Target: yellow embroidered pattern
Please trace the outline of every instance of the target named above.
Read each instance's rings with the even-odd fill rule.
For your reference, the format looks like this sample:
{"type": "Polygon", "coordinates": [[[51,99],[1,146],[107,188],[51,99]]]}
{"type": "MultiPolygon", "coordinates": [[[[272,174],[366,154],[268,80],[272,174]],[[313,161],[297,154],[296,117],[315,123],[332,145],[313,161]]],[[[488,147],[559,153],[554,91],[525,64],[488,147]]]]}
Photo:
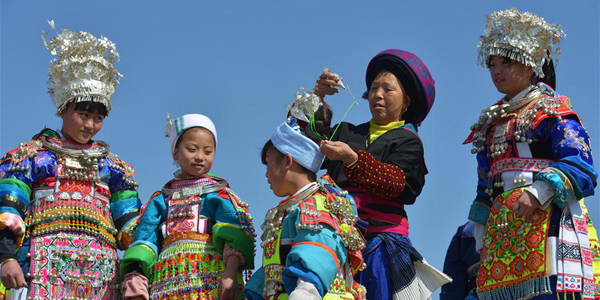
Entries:
{"type": "Polygon", "coordinates": [[[564,147],[568,147],[575,148],[581,150],[583,155],[588,159],[591,151],[590,146],[586,142],[585,138],[579,136],[579,132],[574,129],[570,128],[564,128],[564,139],[557,143],[557,146],[564,147]]]}

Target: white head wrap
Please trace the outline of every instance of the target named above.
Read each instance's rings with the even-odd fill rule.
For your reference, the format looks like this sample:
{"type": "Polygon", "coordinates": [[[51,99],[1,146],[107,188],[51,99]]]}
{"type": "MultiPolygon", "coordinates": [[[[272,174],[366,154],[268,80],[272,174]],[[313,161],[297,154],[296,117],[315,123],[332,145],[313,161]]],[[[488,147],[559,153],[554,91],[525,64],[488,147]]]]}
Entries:
{"type": "Polygon", "coordinates": [[[217,143],[217,133],[216,128],[214,124],[211,119],[204,115],[198,114],[187,114],[175,119],[169,119],[169,123],[167,127],[168,134],[167,135],[170,139],[171,149],[171,153],[174,153],[177,142],[183,132],[187,129],[194,127],[199,127],[204,128],[208,130],[213,134],[215,141],[215,147],[217,143]]]}
{"type": "Polygon", "coordinates": [[[294,160],[299,164],[312,172],[317,173],[320,169],[325,157],[320,151],[320,147],[313,141],[301,133],[297,121],[294,117],[290,117],[288,121],[284,122],[277,127],[272,135],[271,140],[276,149],[285,155],[291,155],[294,160]]]}

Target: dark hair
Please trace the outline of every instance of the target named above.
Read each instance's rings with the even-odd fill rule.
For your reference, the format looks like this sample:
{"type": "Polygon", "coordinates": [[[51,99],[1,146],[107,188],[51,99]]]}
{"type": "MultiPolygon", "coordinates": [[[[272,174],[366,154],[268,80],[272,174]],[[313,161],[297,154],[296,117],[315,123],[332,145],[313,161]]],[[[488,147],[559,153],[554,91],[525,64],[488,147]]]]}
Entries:
{"type": "Polygon", "coordinates": [[[194,126],[186,129],[179,135],[179,137],[176,142],[174,150],[178,148],[181,141],[184,137],[186,133],[187,133],[192,129],[203,129],[209,132],[213,138],[213,142],[215,143],[215,148],[216,146],[216,141],[214,136],[211,131],[203,127],[198,126],[194,126]]]}
{"type": "Polygon", "coordinates": [[[96,113],[106,117],[108,113],[107,107],[103,104],[98,102],[88,101],[85,101],[81,102],[76,102],[74,108],[75,111],[79,112],[96,113]]]}
{"type": "MultiPolygon", "coordinates": [[[[322,101],[322,106],[315,112],[314,117],[314,130],[320,135],[326,139],[328,138],[331,132],[331,120],[333,116],[333,113],[331,108],[326,102],[322,101]]],[[[310,132],[309,125],[311,125],[299,120],[299,125],[303,128],[305,135],[318,144],[321,141],[310,132]]]]}
{"type": "MultiPolygon", "coordinates": [[[[320,136],[328,137],[331,131],[331,121],[333,113],[329,105],[323,101],[323,105],[315,112],[314,117],[314,128],[320,136]]],[[[270,139],[264,145],[261,151],[261,162],[266,166],[266,156],[269,150],[273,149],[280,160],[284,156],[274,145],[270,139]]],[[[298,122],[303,133],[303,134],[318,144],[320,141],[310,135],[307,122],[299,121],[298,122]]],[[[315,173],[301,166],[305,173],[314,175],[315,173]]]]}
{"type": "Polygon", "coordinates": [[[554,66],[553,61],[550,57],[544,61],[543,67],[542,65],[542,72],[544,73],[544,77],[543,78],[537,77],[534,73],[533,77],[534,76],[533,80],[536,84],[537,83],[541,82],[546,84],[555,90],[556,88],[556,75],[554,66]]]}
{"type": "Polygon", "coordinates": [[[279,159],[283,158],[284,155],[274,147],[274,145],[271,140],[268,140],[264,145],[261,151],[261,160],[262,164],[266,165],[267,164],[266,161],[267,152],[272,148],[276,151],[276,155],[278,156],[278,160],[279,159]]]}

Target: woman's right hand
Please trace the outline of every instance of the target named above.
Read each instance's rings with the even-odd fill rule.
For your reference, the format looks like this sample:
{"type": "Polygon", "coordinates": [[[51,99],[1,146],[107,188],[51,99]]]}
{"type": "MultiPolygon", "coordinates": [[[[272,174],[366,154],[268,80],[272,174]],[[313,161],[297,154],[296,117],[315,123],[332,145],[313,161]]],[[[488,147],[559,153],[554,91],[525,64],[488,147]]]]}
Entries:
{"type": "Polygon", "coordinates": [[[1,275],[1,279],[2,283],[6,288],[17,289],[24,287],[28,287],[26,282],[21,268],[16,260],[12,259],[10,261],[6,261],[2,266],[1,275]]]}
{"type": "Polygon", "coordinates": [[[316,82],[313,92],[318,96],[323,99],[324,99],[326,95],[334,95],[340,91],[334,87],[339,86],[339,77],[335,76],[335,74],[327,71],[324,71],[321,75],[316,82]]]}

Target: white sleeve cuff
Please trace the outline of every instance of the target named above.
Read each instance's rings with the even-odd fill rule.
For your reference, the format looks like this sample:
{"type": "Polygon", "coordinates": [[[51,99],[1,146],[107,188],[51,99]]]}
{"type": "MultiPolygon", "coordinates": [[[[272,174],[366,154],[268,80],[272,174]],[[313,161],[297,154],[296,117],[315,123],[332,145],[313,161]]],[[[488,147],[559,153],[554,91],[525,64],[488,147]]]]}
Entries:
{"type": "Polygon", "coordinates": [[[551,201],[554,196],[554,191],[550,184],[546,182],[542,181],[535,181],[532,185],[526,188],[526,191],[530,193],[537,198],[541,205],[542,210],[543,209],[547,208],[551,201]]]}
{"type": "Polygon", "coordinates": [[[296,288],[293,292],[289,294],[288,300],[320,300],[322,299],[317,289],[313,283],[302,280],[302,278],[298,278],[298,283],[296,288]]]}
{"type": "Polygon", "coordinates": [[[485,230],[485,225],[482,224],[478,222],[474,222],[474,235],[476,243],[476,251],[480,254],[482,250],[484,245],[483,242],[485,230]]]}

